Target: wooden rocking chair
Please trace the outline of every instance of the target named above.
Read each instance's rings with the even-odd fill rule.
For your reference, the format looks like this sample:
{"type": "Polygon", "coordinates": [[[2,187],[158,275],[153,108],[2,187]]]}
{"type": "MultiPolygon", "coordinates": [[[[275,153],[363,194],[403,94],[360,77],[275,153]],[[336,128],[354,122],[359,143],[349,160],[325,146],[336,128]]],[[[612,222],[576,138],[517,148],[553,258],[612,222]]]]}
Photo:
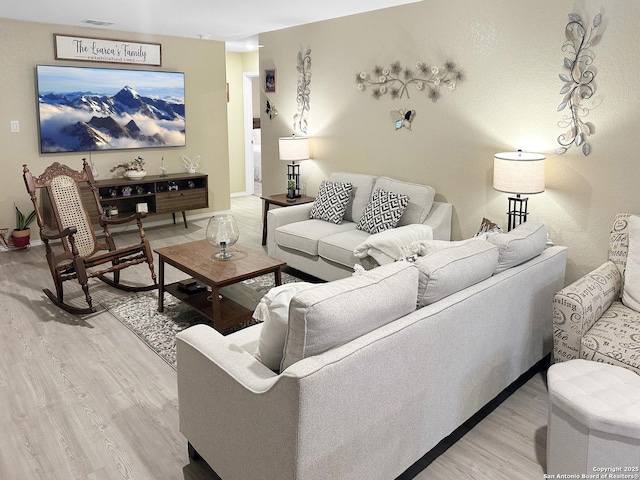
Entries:
{"type": "Polygon", "coordinates": [[[54,304],[72,314],[83,314],[95,312],[89,292],[88,279],[95,277],[114,287],[127,291],[143,291],[157,288],[152,253],[140,220],[147,214],[140,212],[123,219],[111,219],[106,217],[99,200],[97,189],[90,167],[83,158],[83,169],[79,172],[57,162],[46,168],[43,174],[38,177],[32,175],[26,165],[23,165],[23,178],[36,212],[37,222],[40,228],[40,236],[46,248],[46,257],[54,281],[56,292],[55,296],[48,288],[43,291],[54,304]],[[117,248],[107,226],[124,224],[133,220],[137,222],[141,242],[134,245],[122,248],[117,248]],[[153,284],[141,287],[136,287],[120,284],[120,270],[146,261],[151,272],[153,284]],[[99,222],[104,231],[105,241],[99,242],[95,234],[88,211],[83,205],[79,182],[87,182],[93,195],[99,216],[99,222]],[[83,309],[64,303],[63,282],[77,278],[83,289],[88,307],[83,309]],[[47,230],[36,193],[37,189],[42,189],[43,195],[47,195],[56,224],[48,227],[58,229],[53,232],[47,230]],[[63,251],[54,252],[50,244],[51,240],[61,240],[63,251]],[[113,273],[113,279],[104,276],[108,273],[113,273]],[[102,269],[88,270],[101,265],[102,269]]]}

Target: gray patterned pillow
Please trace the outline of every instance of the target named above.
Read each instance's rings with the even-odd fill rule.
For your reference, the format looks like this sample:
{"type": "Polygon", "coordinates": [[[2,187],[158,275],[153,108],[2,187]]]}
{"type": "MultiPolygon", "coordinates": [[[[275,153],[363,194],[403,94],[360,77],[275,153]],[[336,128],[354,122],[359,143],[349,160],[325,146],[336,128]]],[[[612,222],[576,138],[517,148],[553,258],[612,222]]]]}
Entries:
{"type": "Polygon", "coordinates": [[[318,193],[310,212],[310,218],[322,220],[337,224],[340,224],[344,216],[349,201],[351,197],[351,192],[353,187],[351,183],[334,182],[325,180],[321,182],[318,193]]]}
{"type": "Polygon", "coordinates": [[[395,227],[403,214],[409,202],[409,196],[386,191],[379,188],[374,192],[370,201],[366,207],[363,214],[356,227],[358,229],[373,234],[395,227]]]}

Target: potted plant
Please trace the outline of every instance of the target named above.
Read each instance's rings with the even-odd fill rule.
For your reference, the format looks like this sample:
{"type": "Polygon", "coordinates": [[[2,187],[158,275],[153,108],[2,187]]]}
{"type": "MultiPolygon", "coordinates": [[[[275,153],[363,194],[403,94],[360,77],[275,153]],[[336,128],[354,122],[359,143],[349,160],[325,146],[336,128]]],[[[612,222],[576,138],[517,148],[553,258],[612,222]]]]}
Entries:
{"type": "Polygon", "coordinates": [[[139,157],[135,158],[130,162],[121,163],[114,166],[110,171],[113,172],[119,169],[124,169],[124,177],[135,180],[143,178],[146,174],[144,167],[145,162],[142,157],[138,156],[139,157]]]}
{"type": "Polygon", "coordinates": [[[16,248],[26,248],[30,243],[30,230],[29,225],[35,220],[36,216],[35,210],[26,216],[22,213],[18,207],[14,204],[16,215],[16,227],[12,233],[13,243],[16,248]]]}

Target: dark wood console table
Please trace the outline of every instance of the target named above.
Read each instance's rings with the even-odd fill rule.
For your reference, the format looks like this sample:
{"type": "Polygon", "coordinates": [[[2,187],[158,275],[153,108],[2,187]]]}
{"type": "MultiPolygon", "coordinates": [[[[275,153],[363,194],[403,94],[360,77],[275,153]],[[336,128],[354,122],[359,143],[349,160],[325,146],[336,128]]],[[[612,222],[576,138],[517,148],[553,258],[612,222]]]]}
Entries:
{"type": "MultiPolygon", "coordinates": [[[[104,210],[109,206],[117,207],[118,214],[112,217],[123,216],[128,216],[137,211],[146,211],[149,216],[156,214],[173,214],[173,223],[176,223],[175,213],[181,211],[185,228],[188,228],[185,211],[209,207],[208,194],[208,176],[204,174],[177,173],[164,176],[158,175],[149,175],[137,180],[132,180],[125,178],[113,178],[95,181],[100,202],[104,210]]],[[[83,202],[90,216],[93,223],[98,223],[98,212],[89,186],[85,183],[80,185],[83,202]]],[[[50,213],[50,205],[43,205],[45,220],[49,225],[56,221],[50,213]]]]}

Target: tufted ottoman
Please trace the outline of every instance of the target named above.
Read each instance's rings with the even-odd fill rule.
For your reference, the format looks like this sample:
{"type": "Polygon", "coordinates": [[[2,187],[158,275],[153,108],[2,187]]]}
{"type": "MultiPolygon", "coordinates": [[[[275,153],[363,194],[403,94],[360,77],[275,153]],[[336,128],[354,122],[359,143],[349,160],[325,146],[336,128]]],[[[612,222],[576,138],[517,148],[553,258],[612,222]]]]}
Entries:
{"type": "Polygon", "coordinates": [[[640,376],[630,370],[607,364],[580,359],[576,359],[552,365],[548,370],[549,412],[547,439],[547,473],[558,478],[558,474],[594,475],[593,477],[582,476],[581,478],[639,478],[640,456],[640,376]],[[630,476],[614,477],[603,476],[608,474],[630,476]]]}

